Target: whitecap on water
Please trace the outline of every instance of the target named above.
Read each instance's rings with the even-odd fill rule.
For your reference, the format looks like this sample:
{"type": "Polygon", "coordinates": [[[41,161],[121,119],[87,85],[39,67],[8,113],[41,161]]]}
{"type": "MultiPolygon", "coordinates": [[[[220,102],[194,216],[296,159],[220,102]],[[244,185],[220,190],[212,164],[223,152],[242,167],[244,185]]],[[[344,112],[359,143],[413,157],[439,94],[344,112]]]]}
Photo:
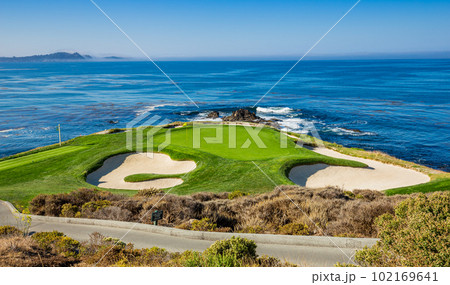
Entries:
{"type": "Polygon", "coordinates": [[[256,108],[257,114],[261,113],[268,114],[280,114],[278,115],[288,114],[292,112],[294,110],[288,107],[258,107],[256,108]]]}
{"type": "Polygon", "coordinates": [[[354,129],[350,129],[339,127],[328,127],[323,131],[329,131],[334,133],[338,135],[342,135],[361,136],[372,136],[376,135],[376,133],[370,132],[366,132],[354,129]]]}
{"type": "Polygon", "coordinates": [[[22,127],[18,128],[14,128],[10,129],[0,130],[0,133],[15,132],[13,131],[23,130],[24,128],[25,127],[22,127]]]}

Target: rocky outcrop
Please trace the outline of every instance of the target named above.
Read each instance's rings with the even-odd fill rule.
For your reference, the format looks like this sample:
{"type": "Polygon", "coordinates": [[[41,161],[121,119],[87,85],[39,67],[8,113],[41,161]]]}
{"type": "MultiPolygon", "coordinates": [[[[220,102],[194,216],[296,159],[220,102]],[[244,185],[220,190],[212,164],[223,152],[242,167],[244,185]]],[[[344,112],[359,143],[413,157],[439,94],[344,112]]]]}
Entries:
{"type": "Polygon", "coordinates": [[[213,119],[219,118],[219,112],[215,111],[213,111],[209,113],[206,118],[213,119]]]}
{"type": "Polygon", "coordinates": [[[224,117],[222,121],[251,122],[265,122],[265,120],[259,117],[254,113],[246,109],[238,109],[232,113],[232,115],[224,117]]]}

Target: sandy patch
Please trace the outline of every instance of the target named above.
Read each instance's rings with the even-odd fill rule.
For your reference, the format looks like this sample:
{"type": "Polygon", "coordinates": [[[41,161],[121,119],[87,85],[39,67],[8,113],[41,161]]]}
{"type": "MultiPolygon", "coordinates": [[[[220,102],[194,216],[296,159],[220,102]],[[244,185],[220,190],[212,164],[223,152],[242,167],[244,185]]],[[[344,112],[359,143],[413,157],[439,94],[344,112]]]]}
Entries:
{"type": "Polygon", "coordinates": [[[358,168],[338,166],[330,166],[325,164],[303,165],[294,167],[289,174],[289,179],[299,185],[313,188],[317,188],[329,186],[337,186],[347,190],[361,189],[380,190],[384,190],[398,187],[402,187],[425,183],[430,181],[429,176],[419,172],[401,167],[367,159],[359,158],[343,154],[326,148],[311,149],[317,153],[332,157],[362,162],[369,166],[369,168],[358,168]]]}
{"type": "Polygon", "coordinates": [[[129,153],[127,154],[122,154],[111,157],[105,160],[104,164],[98,169],[87,176],[86,181],[96,186],[104,188],[118,189],[137,190],[146,189],[154,187],[159,189],[171,187],[181,184],[184,180],[177,178],[171,178],[157,179],[149,181],[137,182],[125,182],[124,178],[130,175],[146,173],[161,174],[181,174],[189,172],[196,168],[196,163],[192,161],[177,161],[173,160],[167,155],[159,153],[129,153]]]}

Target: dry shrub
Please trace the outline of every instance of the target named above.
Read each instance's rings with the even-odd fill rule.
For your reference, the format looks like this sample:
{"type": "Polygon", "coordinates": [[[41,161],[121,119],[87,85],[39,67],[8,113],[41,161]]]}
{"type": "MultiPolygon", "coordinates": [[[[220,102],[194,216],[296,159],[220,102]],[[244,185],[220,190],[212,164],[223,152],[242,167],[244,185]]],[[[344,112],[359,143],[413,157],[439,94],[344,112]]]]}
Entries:
{"type": "Polygon", "coordinates": [[[60,216],[62,209],[63,205],[68,204],[81,208],[85,204],[89,202],[99,201],[103,200],[112,201],[119,201],[127,198],[123,195],[114,194],[110,192],[93,189],[84,188],[68,193],[54,194],[52,195],[40,194],[33,199],[30,203],[29,209],[32,214],[40,215],[53,216],[60,216]]]}
{"type": "Polygon", "coordinates": [[[161,196],[165,193],[163,190],[154,188],[149,188],[151,189],[147,189],[139,190],[137,194],[134,195],[137,197],[148,197],[157,196],[161,196]]]}
{"type": "Polygon", "coordinates": [[[15,227],[7,225],[3,226],[0,226],[0,237],[4,237],[15,236],[23,235],[24,233],[15,227]]]}
{"type": "Polygon", "coordinates": [[[356,237],[376,237],[377,233],[374,223],[375,218],[386,213],[393,213],[394,209],[394,205],[389,199],[381,199],[374,201],[356,200],[345,204],[340,210],[340,212],[336,220],[330,223],[327,229],[330,234],[335,235],[348,235],[356,237]]]}
{"type": "Polygon", "coordinates": [[[72,266],[78,262],[75,258],[62,256],[57,254],[43,249],[38,245],[36,241],[29,237],[17,236],[12,237],[6,237],[0,238],[0,267],[49,267],[72,266]]]}
{"type": "Polygon", "coordinates": [[[80,209],[85,205],[103,205],[81,213],[82,217],[147,223],[151,224],[151,212],[158,210],[164,210],[164,216],[158,225],[187,229],[191,228],[191,221],[208,218],[210,222],[217,225],[216,231],[225,231],[257,233],[278,233],[280,228],[288,224],[301,224],[308,227],[308,234],[317,235],[327,235],[359,237],[373,237],[377,235],[377,231],[373,224],[374,219],[381,214],[393,212],[393,207],[407,197],[406,195],[386,196],[378,191],[365,190],[345,191],[341,189],[331,187],[320,189],[309,189],[297,186],[290,185],[277,187],[274,191],[262,194],[241,196],[237,199],[229,199],[229,193],[212,193],[204,192],[183,196],[161,193],[152,189],[140,191],[136,196],[129,197],[91,189],[81,189],[67,194],[47,195],[40,195],[33,199],[31,209],[32,213],[58,216],[62,215],[63,205],[70,204],[64,213],[69,212],[72,216],[76,206],[80,209]],[[99,201],[110,201],[105,206],[99,201]]]}
{"type": "Polygon", "coordinates": [[[307,225],[299,223],[290,223],[280,227],[279,226],[278,233],[286,235],[309,235],[310,231],[309,232],[309,228],[307,225]]]}
{"type": "Polygon", "coordinates": [[[115,206],[107,206],[109,207],[102,208],[96,211],[92,214],[92,218],[97,219],[113,220],[120,221],[131,221],[132,214],[129,210],[125,209],[115,206]]]}

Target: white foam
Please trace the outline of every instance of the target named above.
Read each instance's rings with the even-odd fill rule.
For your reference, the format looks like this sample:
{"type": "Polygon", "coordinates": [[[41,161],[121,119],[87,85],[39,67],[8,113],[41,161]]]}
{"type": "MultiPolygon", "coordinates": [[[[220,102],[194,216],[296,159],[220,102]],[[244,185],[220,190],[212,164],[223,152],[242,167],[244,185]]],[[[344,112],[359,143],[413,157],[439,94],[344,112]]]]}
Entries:
{"type": "Polygon", "coordinates": [[[24,127],[19,127],[21,128],[16,128],[10,129],[0,130],[0,133],[4,133],[16,131],[24,129],[24,127]]]}
{"type": "Polygon", "coordinates": [[[257,107],[256,111],[258,112],[256,113],[272,114],[276,114],[280,115],[292,113],[290,112],[294,111],[290,108],[286,107],[266,107],[268,108],[262,107],[257,107]]]}
{"type": "Polygon", "coordinates": [[[309,128],[304,127],[307,126],[313,122],[304,119],[298,118],[289,118],[281,121],[279,123],[282,128],[283,131],[293,131],[301,133],[307,133],[309,132],[309,128]]]}
{"type": "Polygon", "coordinates": [[[158,104],[160,105],[155,105],[145,106],[142,108],[136,111],[135,114],[138,116],[142,115],[148,112],[150,112],[156,109],[157,108],[162,107],[167,105],[165,104],[158,104]]]}
{"type": "Polygon", "coordinates": [[[360,136],[372,136],[376,135],[375,133],[371,132],[367,132],[355,130],[348,129],[340,127],[328,127],[327,130],[335,133],[339,135],[343,135],[360,136]]]}

